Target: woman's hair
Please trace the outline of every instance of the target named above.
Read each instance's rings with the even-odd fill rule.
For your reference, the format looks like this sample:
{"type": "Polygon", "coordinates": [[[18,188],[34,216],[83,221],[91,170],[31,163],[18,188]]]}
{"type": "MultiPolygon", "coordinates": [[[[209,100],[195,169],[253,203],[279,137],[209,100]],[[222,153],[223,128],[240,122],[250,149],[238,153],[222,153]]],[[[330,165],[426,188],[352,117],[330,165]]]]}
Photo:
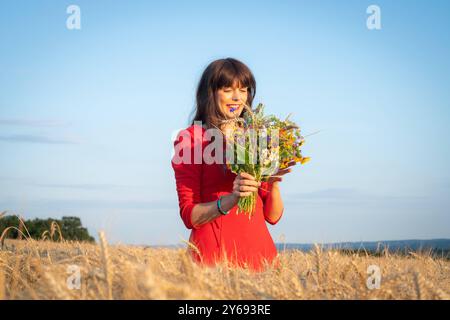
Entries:
{"type": "MultiPolygon", "coordinates": [[[[202,75],[197,88],[196,97],[196,113],[190,125],[194,125],[194,121],[201,121],[208,128],[215,127],[220,127],[220,122],[226,118],[222,112],[216,97],[216,92],[223,87],[232,87],[236,80],[241,87],[248,87],[247,105],[251,107],[256,91],[256,81],[251,71],[245,64],[238,60],[233,58],[226,58],[213,61],[207,66],[202,75]]],[[[243,109],[241,116],[247,111],[243,109]]]]}

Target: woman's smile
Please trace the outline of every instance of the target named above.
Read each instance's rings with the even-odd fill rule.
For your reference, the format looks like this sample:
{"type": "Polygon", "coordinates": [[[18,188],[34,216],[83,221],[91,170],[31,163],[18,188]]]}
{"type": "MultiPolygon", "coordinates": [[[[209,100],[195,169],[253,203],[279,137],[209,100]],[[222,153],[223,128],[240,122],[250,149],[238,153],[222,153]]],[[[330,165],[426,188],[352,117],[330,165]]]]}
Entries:
{"type": "Polygon", "coordinates": [[[235,111],[241,107],[241,104],[227,104],[226,106],[229,108],[230,112],[234,112],[235,111]]]}

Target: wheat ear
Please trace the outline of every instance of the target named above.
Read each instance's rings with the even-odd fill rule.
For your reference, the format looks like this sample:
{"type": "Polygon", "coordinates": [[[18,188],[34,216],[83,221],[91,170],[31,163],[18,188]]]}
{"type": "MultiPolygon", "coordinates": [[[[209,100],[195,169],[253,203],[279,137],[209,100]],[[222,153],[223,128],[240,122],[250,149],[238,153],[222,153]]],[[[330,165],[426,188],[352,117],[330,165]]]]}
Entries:
{"type": "Polygon", "coordinates": [[[103,231],[99,231],[99,236],[101,248],[103,267],[105,277],[107,285],[107,289],[108,299],[111,300],[113,299],[112,290],[112,276],[111,263],[109,255],[108,246],[105,235],[103,231]]]}

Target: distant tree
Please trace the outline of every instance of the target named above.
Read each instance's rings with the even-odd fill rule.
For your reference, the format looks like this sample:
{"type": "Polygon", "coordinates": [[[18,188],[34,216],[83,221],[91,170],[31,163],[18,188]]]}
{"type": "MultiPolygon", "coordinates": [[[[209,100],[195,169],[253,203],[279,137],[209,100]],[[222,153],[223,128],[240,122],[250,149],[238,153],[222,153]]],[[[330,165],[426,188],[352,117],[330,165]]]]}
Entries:
{"type": "Polygon", "coordinates": [[[61,225],[61,231],[64,237],[68,239],[76,239],[82,241],[94,241],[94,238],[89,235],[87,228],[83,227],[81,221],[79,217],[69,216],[62,217],[61,225]]]}
{"type": "Polygon", "coordinates": [[[27,237],[29,236],[34,239],[39,240],[43,238],[57,241],[60,240],[60,232],[64,240],[70,240],[94,242],[95,241],[93,237],[89,235],[87,228],[83,227],[80,218],[72,216],[64,216],[61,220],[48,218],[46,219],[41,219],[37,218],[30,220],[24,220],[24,227],[20,222],[19,218],[16,216],[10,215],[6,216],[0,216],[0,236],[5,229],[11,227],[7,233],[6,237],[15,239],[20,238],[20,230],[25,234],[21,237],[27,237]]]}
{"type": "Polygon", "coordinates": [[[0,219],[0,235],[4,233],[3,232],[6,228],[10,227],[14,227],[16,228],[11,228],[8,232],[8,237],[11,238],[17,239],[19,233],[17,229],[18,229],[20,224],[19,220],[17,216],[5,216],[1,218],[0,219]]]}

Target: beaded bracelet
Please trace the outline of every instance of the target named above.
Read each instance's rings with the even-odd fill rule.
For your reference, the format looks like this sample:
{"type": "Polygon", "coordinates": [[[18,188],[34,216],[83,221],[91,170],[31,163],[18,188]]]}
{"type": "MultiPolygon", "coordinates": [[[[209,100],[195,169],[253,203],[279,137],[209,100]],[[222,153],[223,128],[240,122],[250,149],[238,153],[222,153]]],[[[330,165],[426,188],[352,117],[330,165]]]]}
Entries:
{"type": "Polygon", "coordinates": [[[216,203],[217,203],[217,207],[219,212],[223,215],[227,215],[230,211],[226,211],[222,210],[221,205],[221,200],[223,196],[220,196],[216,203]]]}

